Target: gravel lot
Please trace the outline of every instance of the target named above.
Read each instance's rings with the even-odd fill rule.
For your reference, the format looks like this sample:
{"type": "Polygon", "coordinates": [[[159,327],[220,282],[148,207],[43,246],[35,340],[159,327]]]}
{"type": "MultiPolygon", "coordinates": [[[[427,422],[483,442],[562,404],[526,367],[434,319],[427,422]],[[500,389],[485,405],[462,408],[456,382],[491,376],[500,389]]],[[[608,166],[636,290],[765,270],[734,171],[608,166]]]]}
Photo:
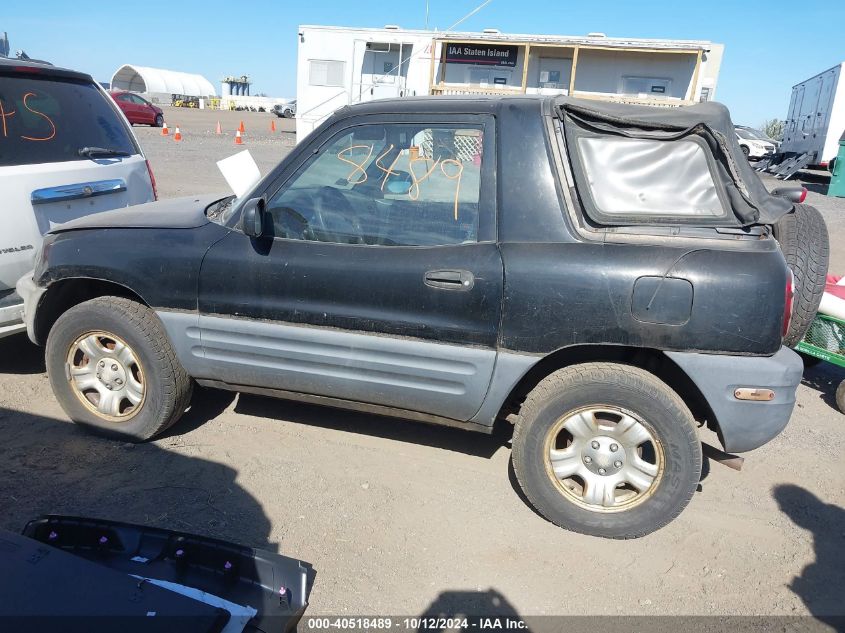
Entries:
{"type": "MultiPolygon", "coordinates": [[[[833,394],[845,371],[824,364],[807,371],[792,422],[778,439],[750,454],[741,473],[711,462],[705,470],[701,488],[680,518],[656,534],[631,542],[608,541],[564,532],[537,516],[518,494],[509,464],[508,437],[475,435],[467,432],[262,398],[199,389],[191,412],[163,438],[140,446],[90,437],[68,422],[53,398],[44,371],[42,351],[19,335],[0,342],[0,526],[18,531],[28,519],[49,512],[100,516],[192,531],[274,549],[312,563],[317,573],[308,614],[350,615],[497,612],[523,615],[717,614],[814,615],[824,621],[826,615],[845,614],[845,483],[843,417],[833,405],[833,394]]],[[[227,190],[213,163],[237,150],[232,133],[241,119],[247,128],[245,142],[264,174],[294,146],[293,123],[266,114],[167,110],[171,130],[178,123],[185,140],[179,145],[155,129],[135,128],[155,172],[161,197],[227,190]],[[218,118],[226,134],[213,134],[218,118]],[[280,131],[268,131],[272,119],[280,131]]],[[[811,202],[825,213],[834,247],[831,270],[845,274],[845,255],[837,240],[845,235],[845,201],[820,195],[826,186],[819,174],[807,176],[811,202]]]]}

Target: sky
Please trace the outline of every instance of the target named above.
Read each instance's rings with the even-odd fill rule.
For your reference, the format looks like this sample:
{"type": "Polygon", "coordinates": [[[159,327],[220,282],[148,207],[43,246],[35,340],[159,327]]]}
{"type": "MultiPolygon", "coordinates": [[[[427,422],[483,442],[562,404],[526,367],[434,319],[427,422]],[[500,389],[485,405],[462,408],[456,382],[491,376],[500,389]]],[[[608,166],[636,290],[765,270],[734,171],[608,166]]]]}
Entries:
{"type": "MultiPolygon", "coordinates": [[[[425,28],[425,1],[343,0],[292,2],[253,0],[241,2],[183,0],[134,2],[77,0],[41,0],[37,4],[18,0],[5,0],[0,15],[0,32],[8,32],[12,52],[21,48],[31,56],[92,74],[99,81],[109,81],[116,68],[126,63],[200,73],[217,86],[222,76],[249,74],[253,81],[252,94],[263,93],[277,97],[295,97],[297,32],[299,24],[372,27],[396,24],[406,28],[425,28]]],[[[565,0],[494,0],[459,26],[457,30],[496,28],[505,33],[580,35],[599,30],[609,36],[708,40],[726,45],[715,98],[729,106],[734,121],[740,124],[757,125],[770,118],[785,118],[793,85],[845,60],[845,1],[833,0],[822,2],[770,1],[610,0],[588,2],[565,0]]],[[[429,0],[429,26],[444,30],[476,8],[483,0],[429,0]]]]}

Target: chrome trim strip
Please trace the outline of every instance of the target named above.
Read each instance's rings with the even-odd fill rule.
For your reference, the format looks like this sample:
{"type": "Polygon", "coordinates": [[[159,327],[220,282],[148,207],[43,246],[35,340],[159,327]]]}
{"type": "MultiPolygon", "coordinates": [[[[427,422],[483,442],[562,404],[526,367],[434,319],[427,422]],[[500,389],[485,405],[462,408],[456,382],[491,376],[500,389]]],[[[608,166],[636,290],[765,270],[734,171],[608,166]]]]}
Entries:
{"type": "Polygon", "coordinates": [[[87,198],[121,192],[127,189],[126,182],[122,179],[111,179],[107,180],[71,184],[34,190],[31,195],[31,201],[33,205],[87,198]]]}

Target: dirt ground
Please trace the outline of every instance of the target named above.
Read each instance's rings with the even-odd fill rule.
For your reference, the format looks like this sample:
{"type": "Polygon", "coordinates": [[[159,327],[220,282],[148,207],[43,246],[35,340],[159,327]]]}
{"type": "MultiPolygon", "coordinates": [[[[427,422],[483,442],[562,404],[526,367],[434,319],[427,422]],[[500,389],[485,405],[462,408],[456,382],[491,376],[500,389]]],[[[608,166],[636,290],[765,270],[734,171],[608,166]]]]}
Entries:
{"type": "MultiPolygon", "coordinates": [[[[43,513],[80,514],[147,523],[234,540],[279,551],[312,563],[317,573],[307,615],[406,615],[492,612],[531,615],[656,614],[816,616],[819,628],[833,614],[845,615],[845,417],[836,410],[832,395],[845,372],[827,364],[807,370],[792,422],[777,439],[748,455],[741,473],[712,462],[706,464],[699,492],[679,519],[657,533],[635,541],[609,541],[565,532],[537,516],[519,494],[509,462],[508,437],[475,435],[468,432],[219,391],[197,390],[190,413],[162,439],[139,446],[91,437],[69,423],[53,398],[44,370],[42,351],[20,336],[0,341],[0,527],[19,531],[27,520],[43,513]]],[[[212,163],[234,152],[232,130],[243,118],[247,144],[264,174],[293,147],[292,121],[275,120],[280,131],[270,133],[270,114],[167,111],[169,126],[179,125],[185,140],[179,145],[155,129],[135,128],[155,171],[161,197],[227,189],[212,163]],[[226,135],[213,134],[218,117],[226,135]]],[[[813,190],[809,201],[822,209],[830,224],[834,271],[845,272],[845,256],[837,241],[845,235],[843,200],[830,199],[813,190]]]]}
{"type": "Polygon", "coordinates": [[[263,175],[275,166],[295,145],[295,120],[279,118],[270,113],[200,110],[166,107],[164,111],[170,134],[162,137],[160,129],[137,125],[134,130],[153,168],[160,198],[169,198],[200,193],[220,192],[225,195],[231,193],[216,165],[217,161],[243,150],[249,150],[263,175]],[[236,145],[233,140],[240,122],[244,123],[243,145],[236,145]],[[182,135],[182,142],[173,141],[177,124],[182,135]],[[215,134],[218,120],[221,127],[221,135],[215,134]],[[271,123],[275,123],[276,131],[271,132],[271,123]]]}

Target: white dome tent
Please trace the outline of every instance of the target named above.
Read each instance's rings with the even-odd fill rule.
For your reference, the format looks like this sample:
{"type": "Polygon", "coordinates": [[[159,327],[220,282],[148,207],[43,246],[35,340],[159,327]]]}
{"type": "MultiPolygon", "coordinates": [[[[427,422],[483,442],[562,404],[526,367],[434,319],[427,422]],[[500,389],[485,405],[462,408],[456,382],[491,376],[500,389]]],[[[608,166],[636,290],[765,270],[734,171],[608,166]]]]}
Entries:
{"type": "Polygon", "coordinates": [[[152,95],[160,95],[162,99],[169,99],[170,95],[177,94],[198,97],[213,97],[217,95],[214,86],[202,75],[126,64],[120,67],[114,74],[111,81],[111,88],[117,90],[125,90],[152,95]]]}

